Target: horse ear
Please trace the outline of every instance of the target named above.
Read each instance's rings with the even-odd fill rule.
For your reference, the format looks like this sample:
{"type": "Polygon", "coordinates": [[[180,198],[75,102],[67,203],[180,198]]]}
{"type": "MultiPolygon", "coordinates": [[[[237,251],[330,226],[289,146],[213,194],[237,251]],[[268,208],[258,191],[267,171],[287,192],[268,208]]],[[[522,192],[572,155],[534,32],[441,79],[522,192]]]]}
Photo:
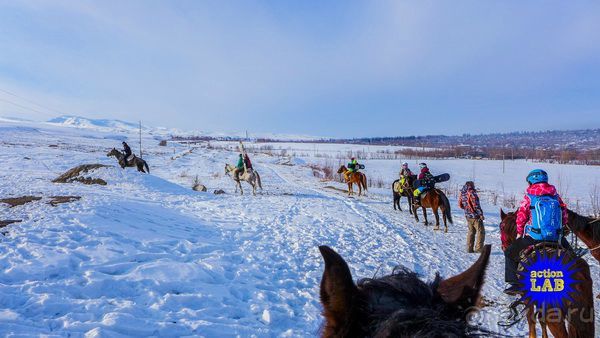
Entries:
{"type": "Polygon", "coordinates": [[[464,315],[468,315],[469,309],[476,305],[479,299],[482,286],[491,251],[491,245],[484,245],[483,250],[479,258],[469,269],[458,275],[442,281],[438,287],[437,290],[442,299],[449,305],[454,306],[463,311],[467,310],[464,315]]]}
{"type": "Polygon", "coordinates": [[[507,216],[506,214],[501,207],[500,212],[501,220],[505,220],[503,219],[507,216]]]}
{"type": "Polygon", "coordinates": [[[334,330],[344,324],[349,317],[351,312],[355,297],[358,291],[356,286],[353,281],[348,265],[341,256],[328,246],[318,246],[325,263],[325,267],[320,288],[320,297],[324,310],[323,314],[327,320],[327,326],[334,330]]]}

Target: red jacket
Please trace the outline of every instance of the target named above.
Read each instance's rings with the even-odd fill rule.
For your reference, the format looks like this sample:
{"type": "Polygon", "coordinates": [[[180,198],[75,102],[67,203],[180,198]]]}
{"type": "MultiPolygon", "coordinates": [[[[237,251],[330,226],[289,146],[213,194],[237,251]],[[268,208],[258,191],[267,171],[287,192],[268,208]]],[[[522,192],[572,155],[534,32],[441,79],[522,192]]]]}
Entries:
{"type": "Polygon", "coordinates": [[[428,173],[429,173],[429,169],[426,167],[424,168],[422,168],[418,177],[419,180],[424,179],[427,172],[428,173]]]}
{"type": "MultiPolygon", "coordinates": [[[[544,195],[557,195],[556,187],[547,183],[539,183],[531,185],[527,189],[527,193],[521,203],[517,213],[516,226],[517,224],[517,233],[522,236],[526,225],[530,223],[531,219],[531,211],[530,207],[531,203],[529,196],[529,194],[537,196],[544,195]]],[[[559,195],[558,199],[562,209],[562,220],[563,226],[566,226],[568,221],[567,207],[559,195]]]]}

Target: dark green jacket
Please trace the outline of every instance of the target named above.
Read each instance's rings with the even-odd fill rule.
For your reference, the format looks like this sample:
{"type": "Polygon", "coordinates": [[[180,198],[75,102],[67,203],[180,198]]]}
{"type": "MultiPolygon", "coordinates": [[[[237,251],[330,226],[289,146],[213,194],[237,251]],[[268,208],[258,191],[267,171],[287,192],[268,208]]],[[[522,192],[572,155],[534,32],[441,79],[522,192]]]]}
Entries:
{"type": "Polygon", "coordinates": [[[239,159],[236,167],[239,169],[243,169],[242,170],[244,169],[244,162],[242,157],[239,157],[239,159]]]}

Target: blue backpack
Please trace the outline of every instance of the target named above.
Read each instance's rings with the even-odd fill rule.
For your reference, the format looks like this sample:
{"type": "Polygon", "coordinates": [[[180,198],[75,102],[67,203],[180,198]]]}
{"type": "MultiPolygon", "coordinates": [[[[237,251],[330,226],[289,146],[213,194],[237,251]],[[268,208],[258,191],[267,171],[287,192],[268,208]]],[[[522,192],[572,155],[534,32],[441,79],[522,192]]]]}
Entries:
{"type": "Polygon", "coordinates": [[[528,226],[528,233],[533,239],[543,241],[549,241],[558,242],[562,235],[562,210],[558,199],[558,195],[544,195],[538,196],[530,194],[529,197],[531,202],[530,206],[531,212],[531,225],[528,226]]]}

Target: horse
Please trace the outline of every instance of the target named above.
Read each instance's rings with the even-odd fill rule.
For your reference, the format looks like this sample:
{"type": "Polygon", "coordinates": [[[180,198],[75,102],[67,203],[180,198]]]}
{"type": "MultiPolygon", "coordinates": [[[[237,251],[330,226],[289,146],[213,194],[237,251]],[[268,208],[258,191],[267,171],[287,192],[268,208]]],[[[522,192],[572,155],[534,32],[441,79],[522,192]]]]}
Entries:
{"type": "Polygon", "coordinates": [[[366,175],[360,172],[354,172],[350,173],[348,169],[343,165],[337,171],[338,174],[344,174],[344,177],[348,185],[348,196],[350,196],[354,193],[353,188],[353,184],[358,185],[359,191],[358,196],[362,196],[362,190],[367,191],[367,180],[366,175]]]}
{"type": "Polygon", "coordinates": [[[245,181],[252,186],[253,191],[253,195],[256,195],[256,188],[258,187],[262,190],[262,186],[261,179],[259,173],[255,170],[246,170],[245,172],[238,175],[239,179],[236,179],[233,173],[236,169],[236,167],[229,164],[225,164],[225,174],[233,179],[236,183],[236,187],[235,192],[237,193],[239,187],[241,195],[243,195],[243,191],[241,183],[241,180],[245,181]]]}
{"type": "Polygon", "coordinates": [[[400,179],[394,181],[392,185],[393,198],[393,202],[394,210],[396,210],[396,206],[401,212],[402,210],[400,204],[401,197],[404,196],[408,199],[409,211],[412,216],[413,212],[413,208],[410,206],[413,204],[414,196],[413,194],[414,192],[413,184],[417,177],[416,175],[411,175],[406,177],[404,184],[400,185],[400,179]],[[399,192],[401,188],[402,192],[399,192]]]}
{"type": "MultiPolygon", "coordinates": [[[[574,285],[575,292],[572,301],[566,301],[566,310],[560,308],[559,306],[551,305],[545,309],[536,309],[534,305],[526,300],[524,304],[526,308],[529,333],[529,337],[536,337],[536,320],[539,319],[541,324],[543,337],[547,337],[547,330],[549,328],[554,337],[595,337],[594,319],[593,288],[589,266],[585,260],[580,257],[575,256],[571,251],[564,254],[575,260],[575,262],[572,269],[576,271],[572,278],[580,282],[574,285]],[[591,318],[583,318],[588,315],[591,318]],[[564,324],[566,320],[568,325],[564,324]]],[[[516,212],[505,213],[501,208],[501,221],[500,225],[502,245],[503,252],[516,240],[517,233],[516,228],[516,212]]],[[[551,248],[556,246],[546,242],[536,245],[534,249],[542,250],[546,250],[545,245],[551,248]]],[[[526,255],[521,259],[533,261],[539,257],[532,251],[529,255],[526,255]]]]}
{"type": "Polygon", "coordinates": [[[600,218],[595,218],[582,216],[570,210],[567,210],[569,219],[567,226],[576,236],[584,242],[589,249],[592,256],[600,262],[600,218]]]}
{"type": "Polygon", "coordinates": [[[113,156],[117,159],[119,164],[123,169],[126,167],[137,167],[138,172],[150,173],[149,167],[146,161],[133,155],[133,159],[126,163],[125,159],[125,155],[120,151],[114,148],[109,152],[107,153],[107,157],[113,156]]]}
{"type": "MultiPolygon", "coordinates": [[[[453,225],[453,221],[451,213],[451,207],[448,199],[444,193],[440,190],[435,188],[428,191],[425,196],[421,196],[421,203],[420,207],[422,208],[423,214],[425,220],[424,224],[428,225],[427,215],[426,208],[432,209],[434,215],[436,220],[436,225],[433,230],[439,230],[440,228],[438,209],[441,209],[446,234],[448,231],[447,222],[453,225]]],[[[415,218],[418,223],[419,219],[417,213],[417,209],[419,206],[413,204],[413,209],[415,218]]]]}
{"type": "Polygon", "coordinates": [[[492,245],[486,245],[477,261],[468,269],[454,277],[443,279],[437,274],[433,282],[426,283],[419,279],[417,274],[403,267],[396,267],[390,275],[377,278],[362,278],[355,284],[347,263],[340,255],[328,246],[318,246],[325,264],[320,287],[320,300],[322,304],[325,321],[321,329],[321,337],[454,337],[479,336],[483,333],[491,333],[480,327],[470,324],[468,319],[477,309],[492,245]]]}

